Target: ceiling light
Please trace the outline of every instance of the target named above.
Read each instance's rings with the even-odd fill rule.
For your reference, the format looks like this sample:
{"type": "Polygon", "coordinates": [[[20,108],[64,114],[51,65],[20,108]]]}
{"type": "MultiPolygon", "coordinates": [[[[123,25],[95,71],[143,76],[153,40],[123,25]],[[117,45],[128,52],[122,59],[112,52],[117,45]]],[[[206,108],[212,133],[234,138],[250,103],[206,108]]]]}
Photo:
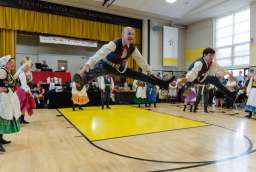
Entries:
{"type": "Polygon", "coordinates": [[[164,0],[169,3],[173,3],[177,1],[175,0],[164,0]]]}

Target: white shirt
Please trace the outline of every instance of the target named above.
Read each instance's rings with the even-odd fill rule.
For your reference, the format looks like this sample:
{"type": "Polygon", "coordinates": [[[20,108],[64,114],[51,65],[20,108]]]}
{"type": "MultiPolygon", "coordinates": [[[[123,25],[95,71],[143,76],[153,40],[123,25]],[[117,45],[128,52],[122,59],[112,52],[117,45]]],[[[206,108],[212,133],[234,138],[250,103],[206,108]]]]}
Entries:
{"type": "Polygon", "coordinates": [[[235,80],[231,81],[232,80],[228,80],[226,84],[226,86],[229,90],[230,91],[232,92],[235,91],[235,88],[237,84],[235,80]]]}
{"type": "MultiPolygon", "coordinates": [[[[101,76],[97,78],[99,87],[101,90],[105,90],[105,85],[104,78],[105,77],[101,76]]],[[[110,83],[111,81],[110,88],[112,91],[114,88],[114,84],[113,79],[111,76],[111,80],[110,83]]]]}
{"type": "MultiPolygon", "coordinates": [[[[116,44],[112,41],[108,42],[110,43],[104,45],[91,57],[90,58],[86,64],[87,64],[91,67],[89,68],[93,68],[96,63],[102,59],[106,58],[108,54],[115,51],[116,49],[116,44]]],[[[137,48],[135,46],[135,48],[132,54],[131,55],[132,57],[136,62],[142,69],[145,72],[150,72],[152,73],[150,66],[145,62],[143,57],[137,48]]],[[[125,58],[128,50],[124,49],[123,53],[121,57],[121,58],[125,58]]]]}
{"type": "Polygon", "coordinates": [[[72,92],[71,90],[72,94],[72,95],[85,96],[87,97],[87,90],[85,86],[82,86],[84,87],[80,90],[77,90],[75,83],[73,81],[72,86],[72,92]]]}
{"type": "Polygon", "coordinates": [[[26,92],[30,92],[30,88],[27,84],[27,78],[25,73],[23,70],[19,73],[19,77],[18,75],[21,85],[20,87],[26,92]]]}
{"type": "MultiPolygon", "coordinates": [[[[199,71],[202,69],[203,65],[204,64],[200,61],[197,61],[194,65],[194,66],[191,70],[187,72],[186,77],[187,81],[191,82],[195,80],[198,76],[199,71]]],[[[209,74],[211,75],[215,74],[215,75],[223,77],[227,74],[228,74],[228,71],[221,67],[217,64],[214,62],[213,61],[208,71],[205,75],[205,77],[209,75],[209,74]]]]}

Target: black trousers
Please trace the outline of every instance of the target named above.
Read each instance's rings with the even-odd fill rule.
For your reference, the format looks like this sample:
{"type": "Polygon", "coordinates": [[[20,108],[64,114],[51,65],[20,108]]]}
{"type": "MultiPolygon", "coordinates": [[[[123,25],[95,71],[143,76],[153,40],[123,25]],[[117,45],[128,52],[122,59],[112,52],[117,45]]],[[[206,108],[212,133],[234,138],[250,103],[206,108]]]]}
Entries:
{"type": "Polygon", "coordinates": [[[106,86],[104,92],[102,90],[101,95],[102,107],[103,109],[105,104],[108,108],[109,106],[111,95],[111,93],[110,86],[106,86]]]}
{"type": "MultiPolygon", "coordinates": [[[[218,88],[218,89],[222,94],[226,96],[226,98],[231,99],[229,100],[235,101],[236,95],[236,93],[234,92],[230,92],[220,81],[217,77],[213,76],[207,76],[205,80],[200,84],[211,84],[218,88]]],[[[194,82],[197,83],[199,82],[194,82]]]]}
{"type": "Polygon", "coordinates": [[[142,81],[146,82],[151,83],[154,85],[159,85],[160,88],[163,88],[168,89],[169,85],[169,83],[173,81],[175,78],[176,77],[172,77],[170,80],[166,81],[157,78],[152,75],[150,76],[144,74],[140,72],[135,71],[131,69],[127,68],[127,70],[123,73],[118,72],[116,69],[105,62],[101,60],[101,61],[97,63],[93,69],[89,70],[90,71],[86,73],[83,79],[84,79],[85,83],[87,83],[92,80],[100,76],[102,76],[108,74],[112,74],[124,77],[126,77],[142,81]]]}
{"type": "Polygon", "coordinates": [[[205,113],[207,110],[209,99],[209,90],[205,87],[207,86],[199,85],[197,91],[197,95],[195,105],[195,111],[197,107],[201,100],[202,96],[201,92],[202,94],[202,90],[203,92],[204,108],[205,113]]]}

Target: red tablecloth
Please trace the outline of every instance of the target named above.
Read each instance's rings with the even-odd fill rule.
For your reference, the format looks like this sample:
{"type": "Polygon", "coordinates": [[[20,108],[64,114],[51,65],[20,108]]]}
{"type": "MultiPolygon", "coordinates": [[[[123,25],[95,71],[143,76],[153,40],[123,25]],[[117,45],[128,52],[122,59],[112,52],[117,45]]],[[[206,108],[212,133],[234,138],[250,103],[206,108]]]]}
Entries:
{"type": "Polygon", "coordinates": [[[60,78],[62,79],[62,83],[69,82],[71,81],[71,73],[69,72],[57,72],[41,71],[43,72],[39,71],[32,71],[33,80],[31,80],[35,83],[43,82],[47,82],[47,78],[49,77],[53,78],[54,77],[60,78]]]}

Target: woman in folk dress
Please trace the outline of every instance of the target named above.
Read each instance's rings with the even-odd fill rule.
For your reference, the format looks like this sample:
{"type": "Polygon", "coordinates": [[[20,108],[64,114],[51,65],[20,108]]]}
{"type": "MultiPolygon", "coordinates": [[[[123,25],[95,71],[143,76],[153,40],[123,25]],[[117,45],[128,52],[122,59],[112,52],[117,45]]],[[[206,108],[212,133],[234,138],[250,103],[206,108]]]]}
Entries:
{"type": "Polygon", "coordinates": [[[254,68],[253,71],[252,76],[247,87],[247,91],[248,99],[246,104],[245,111],[249,113],[250,114],[245,117],[251,118],[254,112],[255,114],[256,112],[256,68],[254,68]]]}
{"type": "Polygon", "coordinates": [[[34,110],[36,108],[36,104],[30,88],[28,85],[28,83],[32,78],[31,72],[30,72],[32,64],[32,61],[27,57],[26,57],[22,60],[21,65],[24,65],[24,67],[19,71],[18,76],[18,80],[19,86],[16,91],[17,94],[20,102],[20,106],[22,114],[20,118],[20,123],[26,124],[30,123],[25,120],[25,113],[27,112],[29,116],[32,116],[33,112],[33,108],[34,110]]]}
{"type": "MultiPolygon", "coordinates": [[[[14,81],[17,75],[16,73],[13,78],[12,74],[11,76],[11,71],[15,69],[15,60],[9,55],[8,55],[1,58],[0,59],[0,152],[5,152],[5,147],[4,149],[3,145],[11,143],[11,141],[8,141],[3,138],[4,133],[5,134],[9,134],[18,132],[20,129],[20,125],[19,118],[21,114],[20,110],[20,106],[18,98],[15,92],[14,91],[15,81],[14,81]]],[[[23,66],[18,70],[19,71],[21,70],[23,66]]]]}
{"type": "Polygon", "coordinates": [[[89,102],[89,99],[87,95],[87,91],[85,85],[81,83],[77,82],[73,82],[72,85],[72,95],[73,107],[73,111],[75,111],[75,109],[78,105],[79,110],[83,110],[82,106],[83,106],[89,102]]]}

